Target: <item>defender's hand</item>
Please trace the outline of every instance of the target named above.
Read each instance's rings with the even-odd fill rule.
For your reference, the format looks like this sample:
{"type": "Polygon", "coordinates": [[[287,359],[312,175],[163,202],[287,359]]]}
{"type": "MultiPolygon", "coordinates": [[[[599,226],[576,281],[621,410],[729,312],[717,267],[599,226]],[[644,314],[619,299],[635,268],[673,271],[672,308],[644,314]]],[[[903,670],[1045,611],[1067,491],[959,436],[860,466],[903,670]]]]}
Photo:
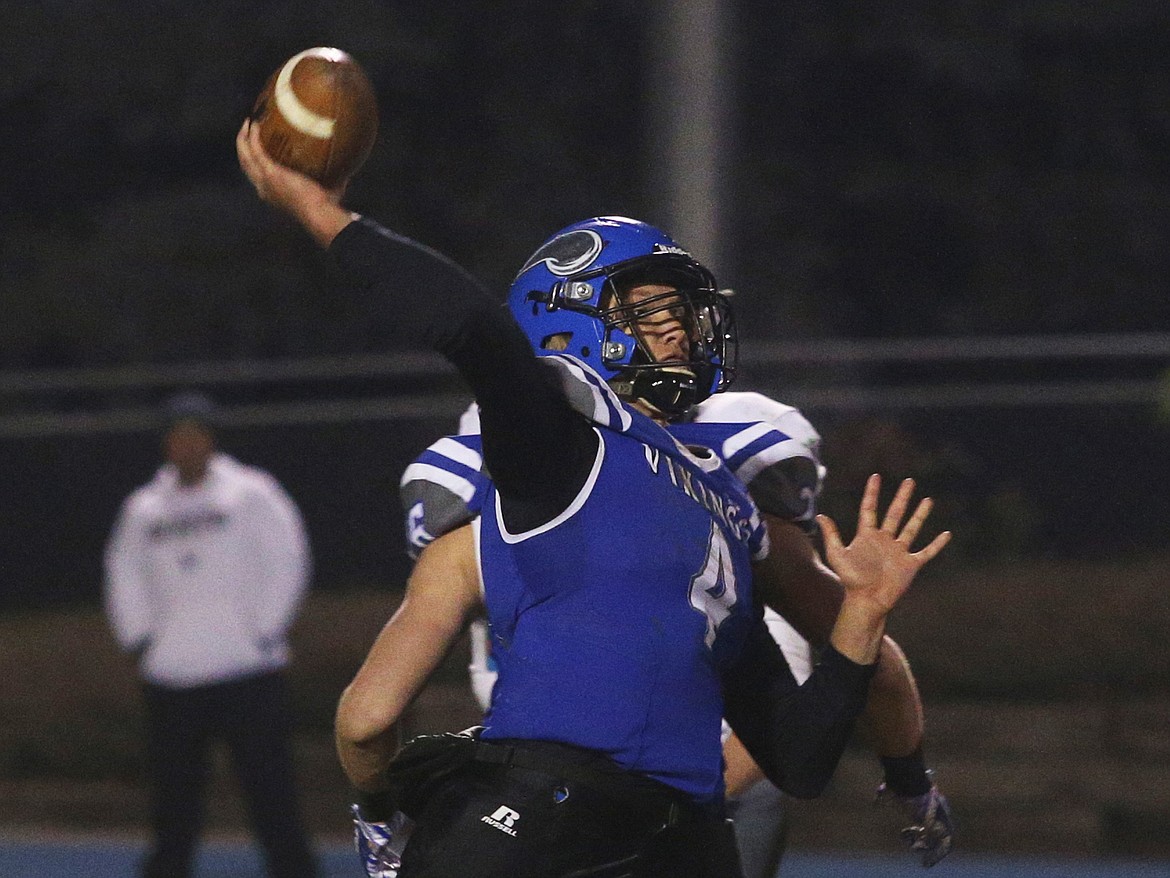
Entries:
{"type": "Polygon", "coordinates": [[[920,853],[923,867],[931,867],[946,857],[952,847],[954,832],[954,821],[948,800],[933,783],[929,791],[919,796],[907,797],[896,795],[883,783],[877,790],[877,804],[889,803],[899,808],[911,823],[899,831],[900,835],[912,852],[920,853]]]}
{"type": "Polygon", "coordinates": [[[884,617],[903,595],[922,566],[938,555],[951,539],[950,531],[943,531],[919,552],[911,552],[911,545],[920,532],[934,504],[929,497],[920,501],[911,517],[902,525],[914,488],[913,479],[905,479],[899,487],[879,527],[877,523],[877,510],[881,479],[875,474],[869,477],[860,506],[857,533],[849,546],[844,545],[836,525],[827,515],[818,515],[817,519],[823,531],[827,560],[840,579],[850,598],[870,604],[874,613],[884,617]]]}

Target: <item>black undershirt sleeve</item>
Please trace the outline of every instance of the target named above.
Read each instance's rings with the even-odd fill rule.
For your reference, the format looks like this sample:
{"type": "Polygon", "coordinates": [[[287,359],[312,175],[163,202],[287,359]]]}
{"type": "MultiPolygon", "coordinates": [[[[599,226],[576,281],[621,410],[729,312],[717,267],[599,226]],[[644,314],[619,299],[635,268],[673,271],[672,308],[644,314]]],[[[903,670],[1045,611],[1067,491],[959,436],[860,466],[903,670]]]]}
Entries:
{"type": "Polygon", "coordinates": [[[821,793],[833,774],[867,698],[869,683],[878,666],[856,664],[826,645],[809,678],[799,687],[778,646],[761,619],[753,628],[736,663],[723,673],[724,712],[729,725],[771,782],[789,794],[799,798],[813,798],[821,793]]]}
{"type": "Polygon", "coordinates": [[[589,422],[570,407],[551,370],[542,366],[507,308],[495,301],[479,281],[446,256],[364,218],[350,224],[338,234],[328,250],[355,287],[376,300],[381,312],[389,315],[391,337],[400,343],[429,346],[450,361],[469,385],[479,405],[485,462],[499,493],[506,523],[512,531],[526,530],[549,521],[569,506],[591,471],[599,440],[589,422]]]}

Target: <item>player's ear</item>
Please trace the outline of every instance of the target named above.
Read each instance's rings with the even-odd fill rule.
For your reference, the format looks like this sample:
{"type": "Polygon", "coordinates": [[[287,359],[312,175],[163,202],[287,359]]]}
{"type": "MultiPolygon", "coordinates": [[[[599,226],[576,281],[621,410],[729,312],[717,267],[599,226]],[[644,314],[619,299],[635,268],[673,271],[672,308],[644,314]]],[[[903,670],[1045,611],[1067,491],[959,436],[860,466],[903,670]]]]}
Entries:
{"type": "Polygon", "coordinates": [[[568,349],[572,336],[572,332],[560,332],[548,336],[543,339],[541,343],[541,349],[551,351],[562,352],[568,349]]]}

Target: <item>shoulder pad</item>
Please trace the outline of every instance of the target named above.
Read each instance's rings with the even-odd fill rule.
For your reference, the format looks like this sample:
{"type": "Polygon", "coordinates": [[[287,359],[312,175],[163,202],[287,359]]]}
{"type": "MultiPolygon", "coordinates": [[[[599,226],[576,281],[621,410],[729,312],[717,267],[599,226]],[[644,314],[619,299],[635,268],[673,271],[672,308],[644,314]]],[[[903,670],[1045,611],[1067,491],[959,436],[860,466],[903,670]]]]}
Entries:
{"type": "Polygon", "coordinates": [[[483,467],[481,437],[475,434],[443,438],[432,444],[406,468],[400,481],[400,497],[406,517],[407,552],[413,557],[433,540],[473,520],[480,513],[490,481],[483,467]]]}
{"type": "Polygon", "coordinates": [[[816,512],[815,501],[821,490],[826,470],[820,459],[820,435],[798,409],[753,392],[718,393],[692,410],[691,422],[696,430],[704,430],[719,444],[712,446],[745,484],[763,512],[803,524],[811,524],[816,512]]]}
{"type": "Polygon", "coordinates": [[[819,458],[821,436],[799,409],[755,392],[724,392],[710,397],[692,410],[691,419],[697,422],[764,422],[776,428],[791,438],[803,443],[819,458]]]}

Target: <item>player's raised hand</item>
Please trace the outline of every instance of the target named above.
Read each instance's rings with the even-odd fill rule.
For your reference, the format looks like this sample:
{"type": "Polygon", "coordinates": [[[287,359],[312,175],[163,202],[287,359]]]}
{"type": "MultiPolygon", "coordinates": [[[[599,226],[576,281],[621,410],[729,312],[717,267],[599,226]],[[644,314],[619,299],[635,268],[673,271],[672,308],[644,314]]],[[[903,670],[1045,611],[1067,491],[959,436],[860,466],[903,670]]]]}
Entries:
{"type": "Polygon", "coordinates": [[[303,225],[323,246],[327,246],[341,229],[356,217],[341,207],[340,202],[345,190],[345,182],[332,189],[328,189],[307,176],[277,163],[265,153],[260,139],[258,126],[249,119],[244,121],[236,136],[236,148],[240,167],[262,200],[287,213],[303,225]]]}
{"type": "Polygon", "coordinates": [[[903,524],[914,490],[914,480],[907,478],[901,484],[878,526],[878,500],[881,483],[880,475],[874,474],[868,479],[859,510],[857,531],[851,543],[844,545],[835,522],[826,515],[818,515],[818,521],[822,529],[828,563],[838,575],[850,598],[867,602],[875,614],[886,615],[907,590],[921,567],[938,555],[951,539],[951,533],[945,530],[919,551],[912,551],[912,544],[919,535],[933,505],[931,498],[922,498],[907,521],[903,524]]]}

